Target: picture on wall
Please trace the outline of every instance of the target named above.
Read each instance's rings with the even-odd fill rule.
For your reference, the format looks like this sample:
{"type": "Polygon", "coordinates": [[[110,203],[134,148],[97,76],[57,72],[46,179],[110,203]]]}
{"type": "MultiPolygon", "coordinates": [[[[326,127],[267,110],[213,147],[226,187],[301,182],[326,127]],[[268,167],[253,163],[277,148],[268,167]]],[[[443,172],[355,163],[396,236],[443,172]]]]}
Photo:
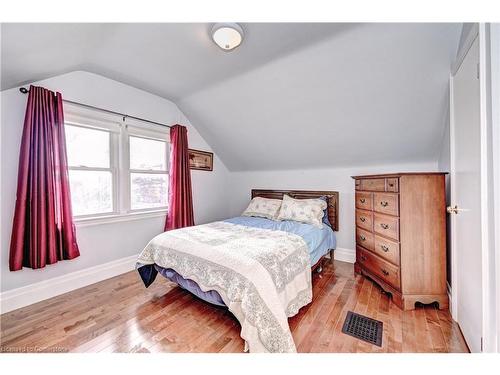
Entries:
{"type": "Polygon", "coordinates": [[[213,153],[199,150],[189,149],[189,163],[190,169],[198,170],[213,171],[213,153]]]}

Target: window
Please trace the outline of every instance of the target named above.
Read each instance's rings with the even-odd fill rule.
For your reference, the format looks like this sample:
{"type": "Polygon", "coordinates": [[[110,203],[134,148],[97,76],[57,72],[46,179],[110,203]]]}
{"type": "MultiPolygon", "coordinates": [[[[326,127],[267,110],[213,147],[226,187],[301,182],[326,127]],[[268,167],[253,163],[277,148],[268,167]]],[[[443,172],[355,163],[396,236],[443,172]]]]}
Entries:
{"type": "Polygon", "coordinates": [[[88,220],[99,217],[111,217],[150,212],[163,212],[167,209],[168,185],[168,134],[166,129],[127,122],[115,116],[104,117],[96,111],[84,109],[65,114],[66,121],[65,125],[69,175],[73,213],[75,219],[88,220]]]}
{"type": "Polygon", "coordinates": [[[132,210],[137,210],[164,207],[167,205],[167,187],[168,181],[166,152],[167,146],[165,141],[150,139],[134,136],[129,136],[130,162],[130,204],[132,210]]]}
{"type": "Polygon", "coordinates": [[[114,211],[113,192],[113,172],[110,158],[111,140],[110,133],[107,131],[66,124],[65,128],[69,171],[70,189],[71,188],[73,216],[79,216],[111,213],[114,211]]]}

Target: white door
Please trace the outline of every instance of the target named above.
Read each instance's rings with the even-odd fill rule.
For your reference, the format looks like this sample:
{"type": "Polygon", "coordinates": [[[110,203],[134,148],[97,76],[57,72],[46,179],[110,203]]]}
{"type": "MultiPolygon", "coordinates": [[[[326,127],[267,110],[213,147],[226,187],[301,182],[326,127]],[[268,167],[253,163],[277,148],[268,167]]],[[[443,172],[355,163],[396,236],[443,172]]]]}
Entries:
{"type": "Polygon", "coordinates": [[[478,75],[479,51],[479,40],[477,36],[452,81],[452,108],[451,141],[452,157],[451,164],[452,168],[451,179],[451,207],[457,206],[452,218],[452,227],[455,262],[455,274],[452,281],[452,288],[456,295],[456,318],[469,347],[472,352],[481,352],[482,322],[482,263],[481,230],[481,166],[480,83],[478,75]]]}

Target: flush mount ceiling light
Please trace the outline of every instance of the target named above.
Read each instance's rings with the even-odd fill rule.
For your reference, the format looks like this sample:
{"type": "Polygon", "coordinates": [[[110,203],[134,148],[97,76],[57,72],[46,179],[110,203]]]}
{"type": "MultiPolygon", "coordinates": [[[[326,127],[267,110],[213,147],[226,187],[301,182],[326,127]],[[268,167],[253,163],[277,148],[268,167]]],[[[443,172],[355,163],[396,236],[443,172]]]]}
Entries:
{"type": "Polygon", "coordinates": [[[212,38],[219,47],[225,51],[230,51],[234,49],[240,45],[243,39],[243,30],[238,24],[234,23],[216,23],[212,28],[212,38]]]}

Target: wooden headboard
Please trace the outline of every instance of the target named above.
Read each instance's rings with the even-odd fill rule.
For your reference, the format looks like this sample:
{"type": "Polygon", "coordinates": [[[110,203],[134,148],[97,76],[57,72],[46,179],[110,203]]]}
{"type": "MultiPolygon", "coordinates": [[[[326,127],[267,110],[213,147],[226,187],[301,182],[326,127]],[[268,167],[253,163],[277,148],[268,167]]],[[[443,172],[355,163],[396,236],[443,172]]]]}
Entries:
{"type": "Polygon", "coordinates": [[[327,207],[328,211],[328,217],[334,231],[339,231],[339,193],[335,191],[325,191],[291,190],[274,190],[252,189],[251,194],[251,198],[258,197],[277,199],[282,199],[284,194],[296,199],[304,199],[317,198],[322,196],[326,196],[328,205],[327,207]]]}

